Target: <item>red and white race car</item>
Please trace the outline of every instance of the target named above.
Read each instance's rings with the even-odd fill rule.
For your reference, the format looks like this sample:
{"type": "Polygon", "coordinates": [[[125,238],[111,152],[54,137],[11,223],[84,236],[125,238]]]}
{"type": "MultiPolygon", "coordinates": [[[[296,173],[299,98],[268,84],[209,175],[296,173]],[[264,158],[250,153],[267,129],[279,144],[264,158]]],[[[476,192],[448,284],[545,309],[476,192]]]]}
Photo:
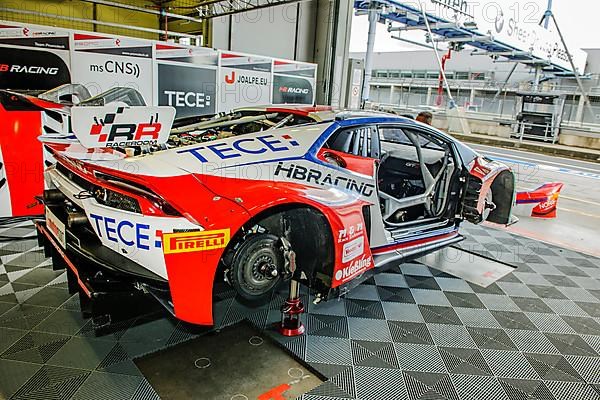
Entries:
{"type": "Polygon", "coordinates": [[[206,138],[185,144],[168,139],[172,115],[168,108],[128,106],[116,103],[71,107],[69,119],[78,141],[96,149],[74,155],[65,152],[65,144],[47,144],[55,150],[56,164],[45,171],[46,224],[40,226],[43,240],[69,261],[70,274],[84,293],[91,293],[96,285],[115,280],[136,290],[151,292],[181,320],[197,324],[213,324],[213,287],[216,280],[228,280],[241,298],[254,303],[266,300],[279,283],[292,277],[309,286],[319,300],[335,297],[381,270],[463,240],[458,231],[460,221],[510,223],[515,194],[513,173],[505,165],[486,159],[445,133],[410,119],[376,112],[340,112],[322,122],[288,126],[280,122],[290,115],[306,115],[326,110],[290,107],[264,127],[223,134],[227,118],[188,125],[186,135],[206,138]],[[119,151],[105,147],[120,146],[119,151]]]}

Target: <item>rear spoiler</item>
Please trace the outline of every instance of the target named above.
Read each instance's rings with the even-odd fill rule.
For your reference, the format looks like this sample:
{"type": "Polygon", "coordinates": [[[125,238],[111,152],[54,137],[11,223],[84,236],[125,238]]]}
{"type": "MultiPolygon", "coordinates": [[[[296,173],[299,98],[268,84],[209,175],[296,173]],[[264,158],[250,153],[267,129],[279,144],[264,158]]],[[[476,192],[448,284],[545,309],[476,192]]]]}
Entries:
{"type": "Polygon", "coordinates": [[[71,111],[71,127],[76,138],[85,148],[129,147],[162,145],[167,142],[175,116],[175,108],[168,106],[129,106],[114,103],[102,106],[72,106],[71,111]]]}
{"type": "Polygon", "coordinates": [[[547,183],[532,191],[518,192],[516,198],[516,205],[529,204],[534,205],[531,212],[531,217],[546,218],[556,218],[557,205],[560,192],[564,186],[564,183],[555,182],[553,183],[547,183]]]}

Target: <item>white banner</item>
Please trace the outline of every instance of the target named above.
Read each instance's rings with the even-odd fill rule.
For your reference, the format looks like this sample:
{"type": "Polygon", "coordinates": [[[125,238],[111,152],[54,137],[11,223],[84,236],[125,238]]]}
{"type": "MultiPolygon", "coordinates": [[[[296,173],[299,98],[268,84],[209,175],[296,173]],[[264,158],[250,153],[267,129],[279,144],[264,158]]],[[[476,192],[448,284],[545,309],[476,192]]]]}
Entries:
{"type": "Polygon", "coordinates": [[[83,84],[90,92],[92,96],[102,93],[114,87],[126,87],[135,89],[142,94],[147,105],[155,104],[153,96],[152,55],[152,42],[146,40],[91,34],[74,33],[71,60],[72,82],[83,84]]]}
{"type": "Polygon", "coordinates": [[[219,97],[219,102],[218,111],[223,112],[227,112],[233,109],[242,107],[266,105],[271,104],[272,84],[272,77],[273,60],[267,57],[255,56],[229,52],[220,52],[219,97]]]}

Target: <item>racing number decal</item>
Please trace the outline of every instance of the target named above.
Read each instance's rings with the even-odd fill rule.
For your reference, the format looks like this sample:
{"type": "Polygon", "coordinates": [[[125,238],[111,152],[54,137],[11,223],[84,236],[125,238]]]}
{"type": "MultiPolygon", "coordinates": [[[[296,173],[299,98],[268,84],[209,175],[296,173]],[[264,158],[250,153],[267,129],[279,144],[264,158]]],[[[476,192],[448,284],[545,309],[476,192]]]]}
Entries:
{"type": "Polygon", "coordinates": [[[164,254],[183,253],[205,251],[226,247],[230,239],[230,229],[222,229],[220,230],[188,232],[172,233],[163,233],[163,248],[164,254]]]}

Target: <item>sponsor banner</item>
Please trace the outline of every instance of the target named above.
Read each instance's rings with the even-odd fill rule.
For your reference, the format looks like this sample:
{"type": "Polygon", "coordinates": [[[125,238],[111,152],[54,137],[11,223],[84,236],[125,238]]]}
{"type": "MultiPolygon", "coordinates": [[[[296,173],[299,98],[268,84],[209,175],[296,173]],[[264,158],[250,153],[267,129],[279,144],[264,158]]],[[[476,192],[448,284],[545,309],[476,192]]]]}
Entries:
{"type": "Polygon", "coordinates": [[[228,112],[236,108],[248,106],[254,106],[271,104],[272,83],[271,76],[273,62],[271,58],[258,56],[246,55],[240,53],[224,52],[220,52],[220,61],[219,86],[220,91],[218,111],[223,112],[228,112]]]}
{"type": "Polygon", "coordinates": [[[273,86],[272,99],[272,104],[313,104],[315,96],[316,72],[316,64],[310,64],[276,60],[274,64],[273,86]]]}
{"type": "Polygon", "coordinates": [[[190,117],[202,115],[210,115],[216,113],[216,83],[217,71],[216,67],[204,66],[181,65],[171,62],[167,63],[159,62],[157,66],[158,84],[157,94],[158,104],[174,107],[178,118],[190,117]]]}
{"type": "Polygon", "coordinates": [[[155,56],[157,60],[166,61],[171,61],[179,63],[190,64],[201,66],[217,66],[218,62],[218,54],[216,50],[208,48],[166,43],[155,43],[155,56]]]}
{"type": "Polygon", "coordinates": [[[223,229],[221,230],[199,231],[194,232],[168,233],[163,234],[163,248],[164,254],[183,253],[205,251],[222,248],[226,247],[230,239],[230,229],[223,229]]]}
{"type": "Polygon", "coordinates": [[[52,89],[63,84],[72,82],[68,66],[63,57],[55,52],[20,48],[0,47],[0,89],[25,90],[47,90],[52,89]]]}
{"type": "Polygon", "coordinates": [[[88,148],[109,147],[121,147],[155,145],[165,143],[168,139],[176,111],[171,107],[144,106],[136,107],[124,107],[114,104],[110,104],[106,106],[93,107],[89,106],[83,107],[75,107],[71,108],[72,128],[77,138],[83,146],[88,148]]]}
{"type": "Polygon", "coordinates": [[[48,27],[32,25],[18,26],[11,23],[7,24],[0,22],[0,44],[55,50],[69,50],[69,32],[65,30],[58,30],[52,27],[48,27]]]}
{"type": "Polygon", "coordinates": [[[0,21],[0,89],[25,90],[48,90],[66,83],[71,83],[71,77],[69,69],[70,60],[69,55],[69,32],[51,27],[32,25],[19,25],[15,23],[0,21]]]}
{"type": "Polygon", "coordinates": [[[146,40],[81,33],[74,33],[71,55],[72,82],[83,84],[90,92],[92,96],[102,93],[114,87],[128,87],[139,91],[148,105],[154,104],[152,85],[153,80],[152,71],[152,43],[146,40]]]}

